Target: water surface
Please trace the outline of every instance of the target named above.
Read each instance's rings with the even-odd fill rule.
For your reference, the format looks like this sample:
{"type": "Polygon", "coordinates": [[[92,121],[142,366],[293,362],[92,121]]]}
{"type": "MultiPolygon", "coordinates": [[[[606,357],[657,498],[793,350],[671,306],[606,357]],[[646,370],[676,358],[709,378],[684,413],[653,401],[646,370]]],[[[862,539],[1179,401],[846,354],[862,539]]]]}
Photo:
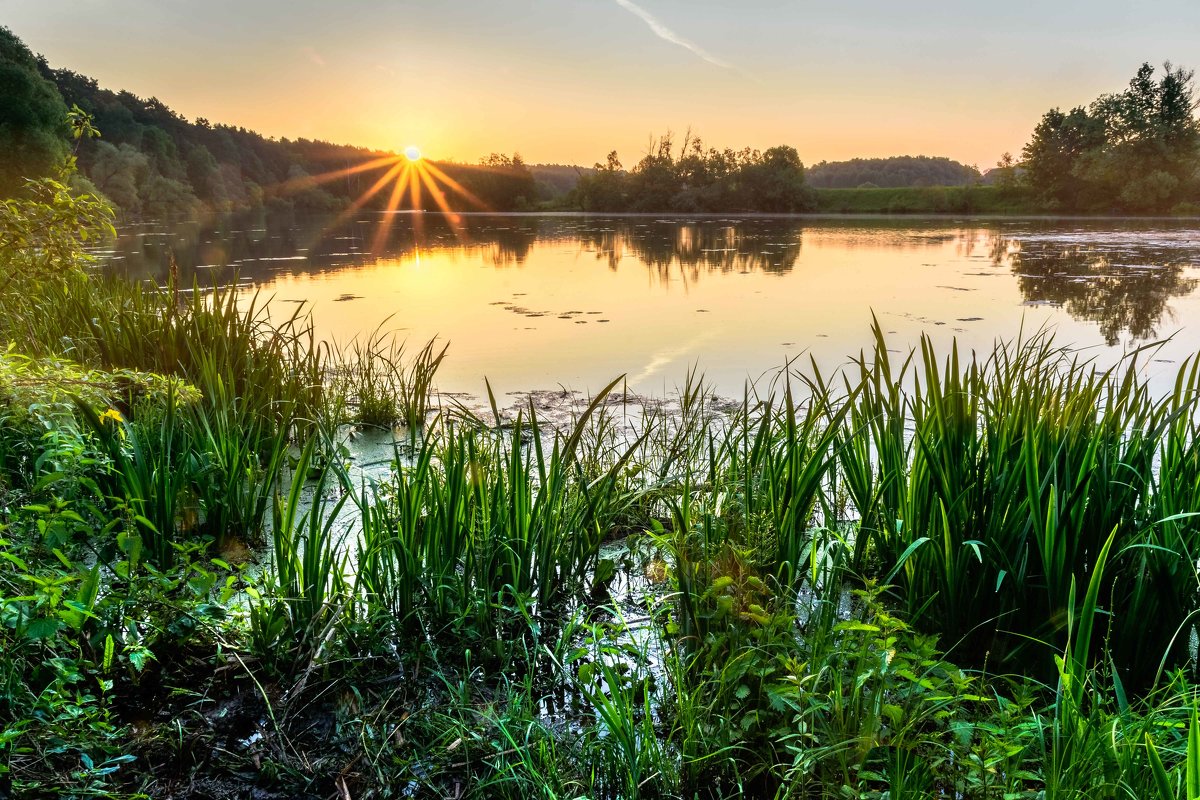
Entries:
{"type": "Polygon", "coordinates": [[[499,393],[563,387],[593,391],[623,373],[637,392],[663,395],[695,365],[725,394],[739,395],[744,383],[799,357],[831,370],[870,344],[872,314],[879,320],[893,348],[903,351],[927,333],[942,348],[955,336],[961,347],[990,351],[993,341],[1050,326],[1058,340],[1106,364],[1149,342],[1173,337],[1145,359],[1147,373],[1160,383],[1200,346],[1200,231],[1194,222],[1162,220],[1061,220],[865,218],[607,217],[571,215],[471,215],[400,214],[349,219],[257,216],[129,227],[106,256],[132,276],[163,281],[172,253],[186,281],[225,282],[240,276],[244,297],[271,296],[275,315],[290,314],[301,302],[312,309],[320,336],[340,343],[384,327],[418,346],[436,335],[451,345],[438,379],[441,390],[480,394],[485,375],[499,393]]]}

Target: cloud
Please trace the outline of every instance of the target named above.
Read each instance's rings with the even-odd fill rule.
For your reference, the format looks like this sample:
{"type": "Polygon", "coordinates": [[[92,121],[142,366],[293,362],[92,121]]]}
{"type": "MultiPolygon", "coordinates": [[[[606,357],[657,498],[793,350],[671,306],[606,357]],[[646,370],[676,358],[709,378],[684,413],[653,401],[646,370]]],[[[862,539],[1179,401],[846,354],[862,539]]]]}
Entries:
{"type": "Polygon", "coordinates": [[[712,55],[694,43],[676,33],[666,26],[653,15],[630,0],[614,0],[619,6],[640,18],[651,30],[658,37],[668,42],[686,49],[705,61],[716,66],[728,69],[734,69],[733,65],[712,55]]]}
{"type": "Polygon", "coordinates": [[[318,51],[309,46],[302,47],[303,54],[314,64],[323,67],[327,64],[324,58],[318,51]]]}

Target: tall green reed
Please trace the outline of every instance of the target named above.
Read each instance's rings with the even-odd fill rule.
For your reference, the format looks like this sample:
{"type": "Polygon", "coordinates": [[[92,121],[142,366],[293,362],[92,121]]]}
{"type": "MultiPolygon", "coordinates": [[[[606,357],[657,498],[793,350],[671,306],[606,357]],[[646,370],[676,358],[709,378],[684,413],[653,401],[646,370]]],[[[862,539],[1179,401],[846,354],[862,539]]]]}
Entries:
{"type": "MultiPolygon", "coordinates": [[[[1186,465],[1195,403],[1188,399],[1176,408],[1153,396],[1139,373],[1137,354],[1105,371],[1071,356],[1044,333],[1012,343],[998,343],[987,359],[962,359],[955,344],[943,360],[928,339],[895,371],[878,325],[873,360],[859,359],[857,393],[838,447],[840,472],[860,519],[855,568],[894,580],[910,615],[926,627],[965,641],[973,659],[990,649],[994,655],[1016,658],[1037,639],[1057,650],[1064,640],[1072,582],[1084,579],[1113,531],[1119,568],[1108,572],[1102,593],[1111,619],[1114,646],[1136,635],[1155,657],[1161,656],[1189,611],[1176,605],[1164,632],[1147,637],[1140,615],[1152,609],[1148,588],[1127,581],[1131,574],[1168,563],[1194,578],[1195,567],[1183,567],[1182,553],[1195,551],[1191,542],[1175,540],[1165,547],[1157,543],[1159,522],[1177,501],[1153,507],[1163,466],[1186,465]],[[1127,573],[1126,564],[1143,564],[1127,573]]],[[[1118,661],[1145,679],[1147,667],[1134,647],[1119,646],[1118,661]]]]}
{"type": "Polygon", "coordinates": [[[448,350],[448,345],[437,348],[435,339],[431,339],[411,358],[407,358],[405,343],[383,330],[384,322],[364,339],[354,339],[347,346],[333,349],[333,363],[331,370],[335,383],[354,409],[354,420],[361,424],[384,427],[400,422],[415,430],[424,426],[433,408],[433,380],[448,350]]]}
{"type": "Polygon", "coordinates": [[[309,486],[309,469],[318,443],[314,436],[305,444],[295,465],[287,495],[276,493],[272,514],[271,561],[265,572],[262,589],[254,589],[250,610],[250,631],[252,647],[261,660],[273,671],[294,674],[319,660],[326,646],[351,611],[351,589],[345,575],[345,546],[337,531],[338,516],[348,499],[345,493],[331,502],[326,495],[330,468],[321,468],[314,484],[309,486]]]}
{"type": "Polygon", "coordinates": [[[568,432],[545,429],[531,406],[506,430],[442,420],[432,427],[409,458],[397,450],[397,466],[392,480],[374,485],[360,495],[364,533],[359,552],[359,575],[370,603],[403,618],[421,606],[443,624],[468,619],[477,631],[494,630],[502,610],[532,603],[539,615],[547,615],[569,598],[579,596],[597,565],[600,544],[626,498],[619,475],[636,448],[636,443],[598,475],[587,475],[581,459],[581,441],[615,382],[594,398],[568,432]]]}
{"type": "Polygon", "coordinates": [[[160,415],[143,421],[127,422],[119,413],[107,412],[103,418],[88,404],[80,401],[76,406],[110,462],[109,495],[121,510],[128,515],[142,541],[145,553],[162,567],[173,564],[176,548],[180,541],[181,503],[185,491],[191,488],[199,466],[189,431],[181,422],[173,391],[169,391],[160,415]]]}

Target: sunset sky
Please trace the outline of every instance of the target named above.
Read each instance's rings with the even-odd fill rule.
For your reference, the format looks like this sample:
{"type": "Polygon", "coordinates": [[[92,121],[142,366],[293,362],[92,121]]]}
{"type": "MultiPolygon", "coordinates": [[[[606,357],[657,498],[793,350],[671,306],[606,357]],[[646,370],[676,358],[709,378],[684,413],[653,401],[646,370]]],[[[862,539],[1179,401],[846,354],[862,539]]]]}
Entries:
{"type": "Polygon", "coordinates": [[[650,135],[690,128],[710,144],[721,147],[795,145],[805,162],[903,154],[943,155],[987,168],[1006,150],[1017,153],[1041,114],[1051,106],[1071,106],[1123,87],[1142,61],[1197,64],[1200,1],[1054,0],[1048,2],[743,0],[464,0],[453,2],[270,0],[0,0],[0,21],[55,65],[90,74],[107,87],[157,97],[184,115],[245,126],[268,135],[317,138],[394,150],[415,143],[434,158],[474,161],[490,152],[521,152],[527,161],[591,164],[615,147],[628,167],[644,154],[650,135]]]}

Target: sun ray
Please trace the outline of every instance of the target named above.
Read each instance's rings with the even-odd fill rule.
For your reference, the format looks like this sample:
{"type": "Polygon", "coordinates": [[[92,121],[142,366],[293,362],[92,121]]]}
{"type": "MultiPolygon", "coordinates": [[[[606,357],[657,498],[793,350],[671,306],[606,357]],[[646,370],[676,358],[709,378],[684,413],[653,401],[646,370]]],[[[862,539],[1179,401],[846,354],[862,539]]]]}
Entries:
{"type": "Polygon", "coordinates": [[[403,199],[409,173],[413,172],[412,163],[404,164],[403,170],[394,182],[384,214],[372,243],[372,252],[378,255],[386,247],[395,216],[403,199]]]}
{"type": "Polygon", "coordinates": [[[425,165],[429,172],[456,193],[460,195],[483,210],[489,210],[487,204],[480,199],[440,169],[430,162],[426,162],[425,165]]]}
{"type": "MultiPolygon", "coordinates": [[[[451,203],[463,201],[480,210],[490,210],[488,204],[435,164],[422,157],[413,145],[402,154],[375,158],[353,166],[288,181],[278,185],[284,192],[310,188],[342,177],[387,167],[368,189],[353,200],[324,230],[330,230],[339,227],[361,210],[377,195],[390,185],[390,192],[372,238],[371,251],[378,259],[388,246],[397,213],[404,209],[412,209],[411,224],[415,246],[421,246],[424,238],[423,211],[430,200],[460,242],[467,242],[468,236],[460,213],[451,203]]],[[[490,173],[504,170],[481,165],[477,169],[490,173]]]]}
{"type": "Polygon", "coordinates": [[[399,162],[400,157],[394,155],[376,158],[360,164],[326,172],[315,175],[304,176],[287,180],[277,184],[277,188],[284,193],[306,190],[337,179],[399,162]]]}
{"type": "Polygon", "coordinates": [[[330,225],[326,226],[326,230],[331,230],[340,226],[377,194],[395,177],[403,170],[403,164],[397,163],[377,180],[371,187],[348,206],[330,225]]]}
{"type": "Polygon", "coordinates": [[[427,170],[420,170],[418,174],[434,202],[438,207],[457,238],[461,243],[466,241],[465,230],[461,222],[461,218],[455,210],[451,208],[444,194],[427,170]]]}
{"type": "Polygon", "coordinates": [[[414,161],[412,170],[409,175],[409,187],[411,194],[410,198],[414,212],[412,219],[415,246],[420,246],[424,244],[424,228],[423,205],[421,201],[420,182],[418,176],[424,174],[425,163],[420,161],[414,161]]]}

